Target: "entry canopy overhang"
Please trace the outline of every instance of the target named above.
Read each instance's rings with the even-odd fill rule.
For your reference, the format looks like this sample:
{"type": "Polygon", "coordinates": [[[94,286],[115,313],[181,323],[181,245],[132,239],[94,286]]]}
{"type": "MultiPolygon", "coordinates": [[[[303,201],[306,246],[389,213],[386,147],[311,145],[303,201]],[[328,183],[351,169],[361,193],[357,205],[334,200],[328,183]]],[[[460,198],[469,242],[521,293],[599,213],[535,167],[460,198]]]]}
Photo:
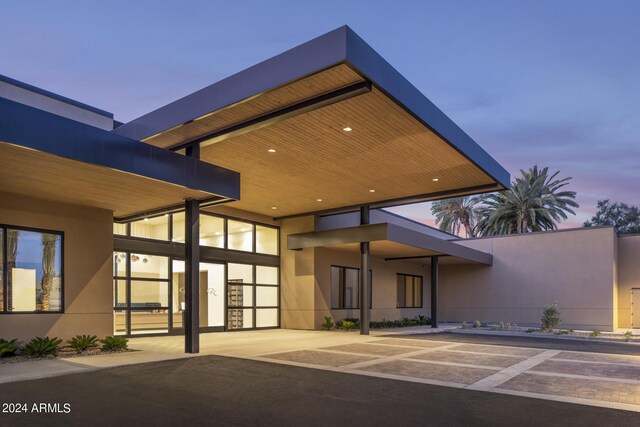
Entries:
{"type": "Polygon", "coordinates": [[[112,210],[116,217],[125,217],[177,205],[190,198],[215,203],[238,199],[240,195],[240,178],[237,172],[162,149],[0,97],[0,179],[2,192],[26,195],[33,197],[112,210]]]}
{"type": "Polygon", "coordinates": [[[307,248],[325,247],[355,251],[359,251],[359,242],[370,242],[371,255],[389,260],[397,260],[422,259],[435,256],[447,256],[445,263],[473,263],[491,265],[493,259],[492,255],[484,252],[435,237],[420,233],[408,228],[389,223],[379,223],[342,228],[288,235],[287,240],[287,249],[292,250],[299,250],[307,248]]]}
{"type": "Polygon", "coordinates": [[[242,200],[231,203],[236,208],[278,217],[351,209],[365,204],[374,208],[505,189],[509,187],[510,175],[472,139],[346,25],[220,81],[117,128],[113,132],[160,147],[178,150],[191,145],[201,145],[201,159],[241,172],[243,184],[242,200]]]}

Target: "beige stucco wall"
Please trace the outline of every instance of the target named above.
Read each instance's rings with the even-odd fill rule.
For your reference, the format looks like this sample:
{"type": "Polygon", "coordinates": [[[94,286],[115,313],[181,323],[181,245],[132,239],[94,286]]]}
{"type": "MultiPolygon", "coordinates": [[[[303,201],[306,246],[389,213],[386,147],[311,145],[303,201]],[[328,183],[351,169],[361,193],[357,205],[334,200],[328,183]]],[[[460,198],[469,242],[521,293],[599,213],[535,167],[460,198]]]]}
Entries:
{"type": "MultiPolygon", "coordinates": [[[[632,313],[631,298],[631,290],[636,287],[640,293],[640,235],[631,235],[618,237],[618,262],[617,266],[618,272],[618,314],[619,328],[631,328],[632,324],[631,313],[632,313]]],[[[637,307],[638,313],[637,320],[634,321],[636,328],[640,328],[640,307],[637,307]]]]}
{"type": "Polygon", "coordinates": [[[450,265],[440,265],[439,308],[441,321],[468,321],[505,322],[538,325],[543,307],[554,302],[558,303],[563,328],[612,330],[616,327],[614,311],[615,261],[615,249],[617,241],[613,228],[596,228],[468,240],[458,243],[492,253],[494,257],[494,266],[450,265]]]}
{"type": "Polygon", "coordinates": [[[65,310],[64,314],[49,313],[33,314],[9,314],[0,316],[0,336],[6,339],[17,338],[25,340],[38,336],[50,335],[65,339],[77,334],[94,334],[102,337],[113,334],[112,285],[112,252],[113,248],[112,227],[112,215],[110,211],[63,204],[35,199],[12,194],[0,193],[0,223],[4,224],[60,231],[64,231],[64,298],[65,310]]]}
{"type": "MultiPolygon", "coordinates": [[[[396,261],[386,261],[382,258],[371,257],[372,283],[372,302],[371,321],[392,320],[397,320],[405,317],[414,318],[420,315],[430,315],[430,267],[426,259],[424,264],[396,261]],[[416,275],[423,277],[423,308],[396,308],[397,299],[396,278],[397,273],[416,275]]],[[[315,257],[315,275],[316,279],[315,302],[315,328],[320,328],[325,316],[331,316],[334,321],[346,318],[360,318],[359,309],[331,309],[331,265],[355,268],[359,268],[359,253],[317,247],[315,257]]]]}
{"type": "Polygon", "coordinates": [[[311,248],[298,251],[287,250],[287,235],[292,234],[313,231],[314,227],[314,217],[305,217],[282,221],[280,234],[281,242],[281,327],[292,329],[314,329],[315,323],[315,290],[317,285],[315,278],[315,249],[311,248]]]}

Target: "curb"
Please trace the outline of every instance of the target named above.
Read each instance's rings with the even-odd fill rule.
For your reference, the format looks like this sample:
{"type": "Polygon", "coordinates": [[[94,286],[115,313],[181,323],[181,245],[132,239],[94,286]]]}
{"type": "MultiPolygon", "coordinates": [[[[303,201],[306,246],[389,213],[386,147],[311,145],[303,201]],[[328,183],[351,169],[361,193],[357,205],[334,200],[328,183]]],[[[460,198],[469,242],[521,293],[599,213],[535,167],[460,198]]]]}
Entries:
{"type": "Polygon", "coordinates": [[[562,335],[553,335],[537,333],[514,332],[482,330],[456,329],[446,331],[457,334],[481,335],[504,336],[529,337],[566,340],[575,340],[582,341],[618,343],[632,345],[640,345],[640,338],[633,338],[627,341],[621,338],[593,337],[572,336],[562,335]]]}

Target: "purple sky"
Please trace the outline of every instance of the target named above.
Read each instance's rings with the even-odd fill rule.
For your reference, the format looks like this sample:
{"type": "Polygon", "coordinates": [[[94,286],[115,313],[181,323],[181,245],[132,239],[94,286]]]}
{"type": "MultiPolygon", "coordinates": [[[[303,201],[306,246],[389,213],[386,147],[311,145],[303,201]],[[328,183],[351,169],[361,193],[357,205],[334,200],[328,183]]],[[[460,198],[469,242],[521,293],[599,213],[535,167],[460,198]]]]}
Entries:
{"type": "MultiPolygon", "coordinates": [[[[579,214],[562,226],[576,226],[593,214],[596,200],[603,197],[640,205],[640,20],[640,1],[569,0],[557,1],[341,1],[174,1],[111,1],[99,2],[43,1],[5,2],[0,15],[0,73],[107,110],[125,122],[303,42],[347,23],[514,175],[536,163],[575,178],[570,188],[578,192],[579,214]]],[[[429,220],[429,205],[420,204],[395,209],[408,217],[429,220]]]]}

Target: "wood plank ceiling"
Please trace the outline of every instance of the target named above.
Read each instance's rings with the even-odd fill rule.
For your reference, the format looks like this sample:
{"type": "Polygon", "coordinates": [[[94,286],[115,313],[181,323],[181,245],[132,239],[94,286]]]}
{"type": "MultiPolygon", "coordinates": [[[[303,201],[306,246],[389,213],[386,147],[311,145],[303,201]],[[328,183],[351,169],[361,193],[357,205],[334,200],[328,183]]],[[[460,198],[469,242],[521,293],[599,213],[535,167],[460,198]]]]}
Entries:
{"type": "MultiPolygon", "coordinates": [[[[236,208],[276,217],[292,215],[398,198],[493,184],[494,180],[414,118],[395,102],[374,86],[371,92],[328,106],[274,123],[268,126],[202,148],[201,159],[241,173],[241,200],[230,204],[236,208]]],[[[280,108],[364,80],[345,63],[306,78],[210,114],[180,127],[149,138],[145,142],[164,147],[174,146],[280,108]]]]}
{"type": "Polygon", "coordinates": [[[0,180],[3,192],[29,195],[36,198],[112,210],[115,216],[123,216],[148,210],[182,203],[185,198],[210,198],[211,194],[99,166],[83,163],[6,143],[0,142],[0,180]]]}

